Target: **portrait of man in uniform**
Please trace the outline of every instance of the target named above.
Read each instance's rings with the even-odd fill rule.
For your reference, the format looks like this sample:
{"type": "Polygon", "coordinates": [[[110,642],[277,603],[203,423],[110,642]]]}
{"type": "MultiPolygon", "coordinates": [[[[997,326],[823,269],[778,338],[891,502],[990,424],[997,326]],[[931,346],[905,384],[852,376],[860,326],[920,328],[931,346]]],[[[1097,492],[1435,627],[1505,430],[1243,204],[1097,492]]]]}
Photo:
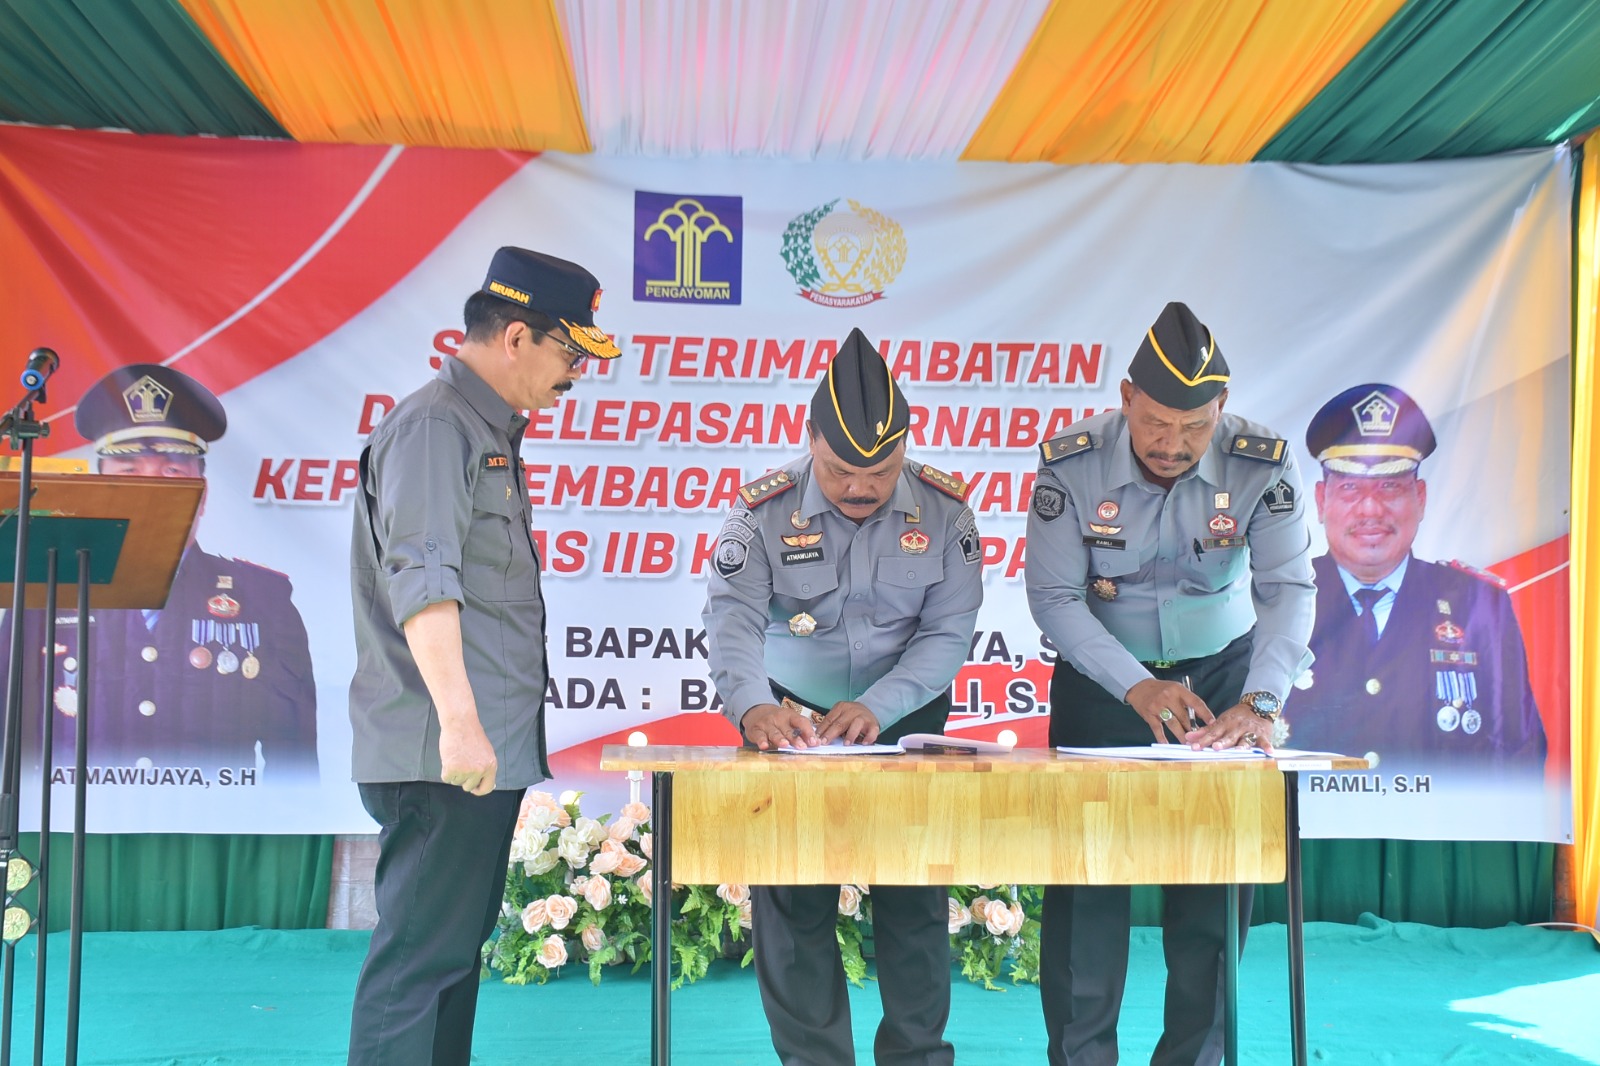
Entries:
{"type": "MultiPolygon", "coordinates": [[[[307,634],[286,575],[259,565],[203,550],[192,529],[165,605],[159,610],[92,610],[88,760],[91,767],[195,768],[211,780],[226,769],[235,783],[274,784],[316,780],[318,769],[315,689],[307,634]]],[[[217,397],[198,381],[168,366],[138,364],[120,367],[93,385],[77,404],[75,426],[93,445],[100,474],[204,478],[206,451],[226,432],[226,414],[217,397]]],[[[52,693],[54,766],[71,766],[75,743],[81,621],[73,604],[58,610],[56,645],[49,656],[27,654],[24,665],[26,756],[38,763],[41,732],[35,693],[52,693]]],[[[27,610],[24,647],[33,653],[43,648],[43,610],[27,610]]],[[[10,654],[9,618],[0,639],[0,660],[10,654]]]]}
{"type": "Polygon", "coordinates": [[[1305,442],[1323,473],[1313,492],[1329,550],[1313,561],[1318,593],[1311,645],[1315,665],[1298,678],[1288,715],[1294,747],[1365,754],[1416,764],[1543,767],[1546,739],[1531,687],[1523,636],[1502,579],[1459,561],[1429,562],[1411,552],[1425,514],[1428,494],[1419,466],[1437,447],[1432,425],[1414,399],[1396,386],[1369,382],[1345,390],[1327,402],[1310,421],[1305,442]]]}

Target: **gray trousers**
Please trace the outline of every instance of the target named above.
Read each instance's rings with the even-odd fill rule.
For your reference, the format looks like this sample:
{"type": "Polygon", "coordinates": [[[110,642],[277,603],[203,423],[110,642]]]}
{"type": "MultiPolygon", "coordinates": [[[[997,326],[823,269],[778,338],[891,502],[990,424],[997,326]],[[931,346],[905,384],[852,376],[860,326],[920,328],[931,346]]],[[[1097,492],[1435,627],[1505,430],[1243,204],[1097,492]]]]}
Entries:
{"type": "MultiPolygon", "coordinates": [[[[853,1066],[855,1060],[847,991],[835,929],[839,891],[838,885],[752,886],[755,964],[761,996],[776,1052],[783,1066],[853,1066]]],[[[944,886],[871,886],[878,985],[884,1013],[873,1044],[877,1066],[948,1066],[954,1062],[954,1048],[942,1038],[950,1010],[951,968],[948,935],[948,893],[944,886]]]]}

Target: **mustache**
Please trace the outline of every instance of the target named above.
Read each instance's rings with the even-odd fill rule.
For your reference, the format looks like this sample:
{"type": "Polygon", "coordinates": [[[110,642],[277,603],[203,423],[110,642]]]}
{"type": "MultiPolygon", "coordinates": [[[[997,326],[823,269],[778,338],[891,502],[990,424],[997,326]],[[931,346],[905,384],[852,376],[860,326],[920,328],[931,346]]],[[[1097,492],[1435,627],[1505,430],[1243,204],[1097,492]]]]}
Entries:
{"type": "Polygon", "coordinates": [[[572,388],[575,382],[567,381],[563,381],[554,387],[555,391],[562,393],[569,392],[572,388]]]}
{"type": "Polygon", "coordinates": [[[1174,453],[1150,452],[1148,458],[1155,461],[1174,463],[1183,463],[1192,462],[1195,456],[1190,452],[1185,451],[1174,453]]]}
{"type": "Polygon", "coordinates": [[[840,502],[852,506],[875,506],[881,501],[875,497],[851,496],[846,496],[840,502]]]}

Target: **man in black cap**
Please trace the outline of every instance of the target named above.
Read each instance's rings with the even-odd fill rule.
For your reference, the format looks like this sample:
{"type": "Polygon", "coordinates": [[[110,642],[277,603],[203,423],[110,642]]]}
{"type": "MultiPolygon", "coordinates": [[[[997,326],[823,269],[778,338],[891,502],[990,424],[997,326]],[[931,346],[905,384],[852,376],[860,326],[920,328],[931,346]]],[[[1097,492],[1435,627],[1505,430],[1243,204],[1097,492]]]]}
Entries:
{"type": "MultiPolygon", "coordinates": [[[[837,742],[890,743],[912,732],[943,732],[950,705],[948,690],[967,654],[981,600],[981,546],[963,482],[905,457],[908,406],[880,354],[857,328],[834,357],[810,404],[810,454],[746,485],[719,535],[704,614],[710,671],[729,719],[760,750],[837,742]]],[[[840,886],[753,887],[755,966],[775,1049],[785,1066],[837,1066],[854,1062],[848,999],[835,933],[840,886]]],[[[943,886],[880,886],[870,889],[883,1017],[874,1044],[878,1066],[952,1063],[954,1049],[942,1039],[950,1004],[947,891],[943,886]]]]}
{"type": "Polygon", "coordinates": [[[1419,463],[1436,449],[1430,421],[1411,397],[1391,384],[1367,383],[1347,389],[1327,402],[1310,421],[1305,442],[1324,473],[1314,490],[1317,510],[1327,537],[1329,553],[1314,560],[1318,591],[1315,627],[1310,641],[1317,665],[1296,679],[1292,736],[1297,747],[1377,755],[1389,766],[1543,767],[1547,743],[1530,684],[1523,637],[1502,580],[1460,562],[1432,563],[1410,554],[1426,507],[1427,485],[1419,476],[1419,463]]]}
{"type": "Polygon", "coordinates": [[[577,264],[529,250],[506,246],[495,253],[481,288],[464,305],[465,340],[435,379],[399,402],[374,430],[362,455],[351,554],[357,664],[350,691],[355,773],[364,806],[381,827],[374,891],[379,919],[355,993],[349,1060],[353,1064],[466,1064],[470,1057],[482,947],[499,916],[510,847],[523,792],[548,776],[542,703],[546,685],[545,615],[521,449],[528,411],[552,408],[575,383],[589,358],[614,359],[620,351],[592,319],[602,293],[594,276],[577,264]]]}
{"type": "MultiPolygon", "coordinates": [[[[192,531],[164,607],[150,610],[96,610],[92,617],[88,761],[95,767],[197,768],[212,783],[225,770],[233,781],[272,784],[317,779],[316,695],[307,635],[286,575],[251,563],[204,552],[192,531]]],[[[208,447],[226,432],[226,413],[217,398],[200,382],[169,366],[138,364],[120,367],[93,385],[78,403],[74,421],[79,432],[94,444],[100,474],[203,478],[208,447]]],[[[76,726],[80,619],[70,610],[60,614],[49,680],[41,680],[39,658],[25,657],[25,692],[48,685],[56,715],[53,727],[55,766],[71,765],[76,726]]],[[[25,647],[39,648],[43,638],[43,612],[30,610],[25,647]]],[[[38,723],[29,718],[28,748],[39,750],[38,723]]],[[[0,661],[10,648],[9,632],[0,635],[0,661]]]]}
{"type": "MultiPolygon", "coordinates": [[[[1033,617],[1060,654],[1050,686],[1051,745],[1116,746],[1164,742],[1216,748],[1271,745],[1272,728],[1291,681],[1307,664],[1314,598],[1305,507],[1290,447],[1268,428],[1223,412],[1230,372],[1214,337],[1184,303],[1169,303],[1142,341],[1121,384],[1122,408],[1085,419],[1044,444],[1028,521],[1027,590],[1033,617]]],[[[1048,886],[1043,909],[1041,984],[1051,1064],[1116,1062],[1116,1030],[1127,965],[1130,895],[1127,886],[1048,886]]],[[[1224,1013],[1222,995],[1225,885],[1164,885],[1163,940],[1168,971],[1163,1033],[1151,1061],[1158,1066],[1216,1064],[1222,1055],[1224,1013]]],[[[1248,925],[1252,892],[1241,886],[1241,929],[1248,925]]]]}

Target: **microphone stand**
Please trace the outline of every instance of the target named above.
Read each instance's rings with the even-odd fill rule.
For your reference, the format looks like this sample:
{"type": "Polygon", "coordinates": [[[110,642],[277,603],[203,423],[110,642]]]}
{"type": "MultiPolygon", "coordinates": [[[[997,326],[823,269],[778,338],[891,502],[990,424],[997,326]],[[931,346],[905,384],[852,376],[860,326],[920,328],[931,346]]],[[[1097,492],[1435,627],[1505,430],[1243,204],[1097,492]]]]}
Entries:
{"type": "MultiPolygon", "coordinates": [[[[9,412],[0,417],[0,434],[13,451],[21,451],[16,511],[0,515],[0,524],[15,521],[16,542],[10,622],[10,644],[3,726],[0,730],[0,883],[5,883],[3,974],[0,978],[0,1066],[10,1066],[16,944],[35,923],[14,898],[38,872],[39,918],[47,916],[47,862],[50,828],[48,811],[54,762],[49,674],[43,680],[44,745],[42,754],[41,843],[37,869],[18,856],[23,700],[24,611],[28,574],[34,441],[48,435],[50,426],[35,418],[34,403],[46,403],[45,386],[49,371],[39,376],[32,364],[23,381],[36,381],[9,412]],[[13,864],[26,868],[13,879],[13,864]]],[[[72,918],[66,1062],[75,1063],[81,929],[81,838],[83,823],[83,768],[78,773],[75,820],[72,918]]],[[[46,928],[40,925],[38,931],[33,1063],[42,1063],[45,1007],[46,928]]],[[[47,554],[45,662],[54,663],[52,651],[56,617],[58,552],[53,546],[47,554]]],[[[79,605],[85,644],[79,652],[87,656],[87,551],[80,551],[79,605]]],[[[84,719],[79,715],[77,743],[78,762],[84,762],[84,719]]]]}

